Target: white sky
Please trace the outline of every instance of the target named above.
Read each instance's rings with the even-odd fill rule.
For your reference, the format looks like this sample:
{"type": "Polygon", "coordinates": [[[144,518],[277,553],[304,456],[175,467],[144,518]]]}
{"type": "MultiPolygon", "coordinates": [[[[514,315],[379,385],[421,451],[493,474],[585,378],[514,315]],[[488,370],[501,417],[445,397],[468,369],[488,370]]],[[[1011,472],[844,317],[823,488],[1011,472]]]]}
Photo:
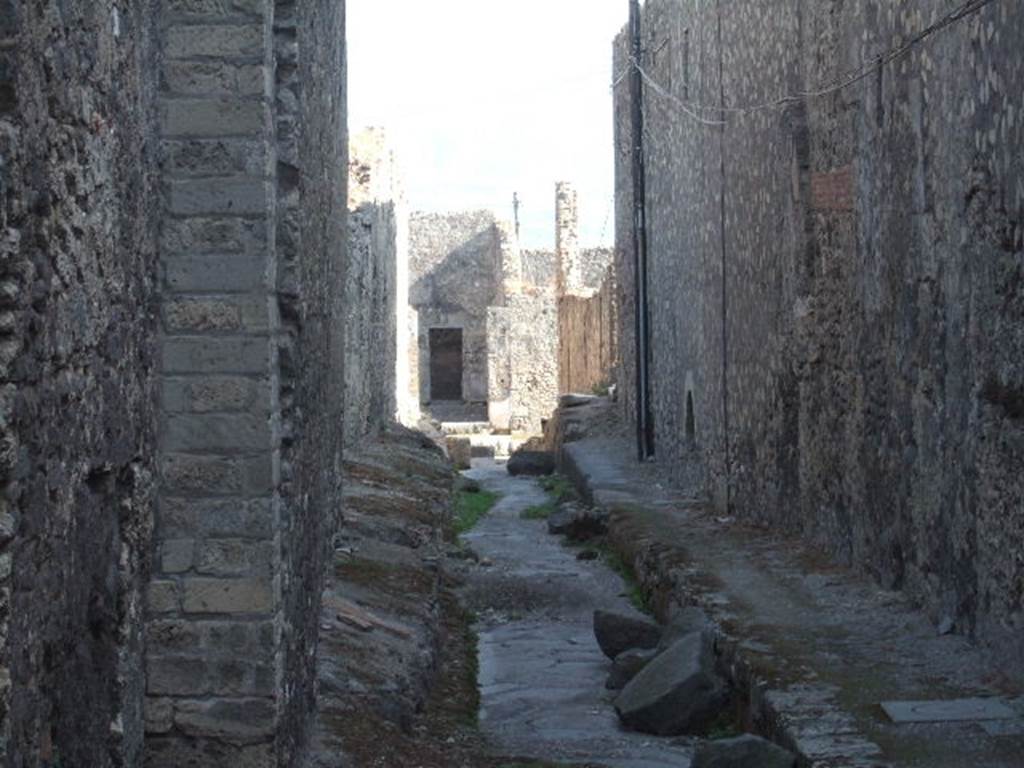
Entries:
{"type": "Polygon", "coordinates": [[[554,182],[573,181],[580,191],[581,239],[586,246],[611,242],[615,223],[610,215],[613,186],[612,102],[610,93],[612,40],[628,19],[628,0],[348,0],[349,120],[353,132],[370,125],[385,127],[397,150],[411,209],[442,211],[486,208],[511,221],[513,192],[520,193],[522,242],[530,248],[554,247],[554,182]]]}

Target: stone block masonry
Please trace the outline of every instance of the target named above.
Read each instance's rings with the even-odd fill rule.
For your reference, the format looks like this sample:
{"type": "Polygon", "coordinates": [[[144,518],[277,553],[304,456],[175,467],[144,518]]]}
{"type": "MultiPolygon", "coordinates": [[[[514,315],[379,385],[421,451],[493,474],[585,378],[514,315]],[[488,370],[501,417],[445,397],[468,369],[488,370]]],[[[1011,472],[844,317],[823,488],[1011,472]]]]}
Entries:
{"type": "MultiPolygon", "coordinates": [[[[920,43],[908,55],[840,92],[767,110],[726,114],[725,126],[705,125],[686,116],[651,88],[645,88],[646,161],[652,355],[652,395],[658,459],[683,482],[698,458],[704,487],[722,508],[785,533],[799,533],[893,588],[901,588],[920,601],[934,621],[986,641],[1014,676],[1024,670],[1024,597],[1022,591],[1024,425],[1020,418],[1024,375],[1024,230],[1024,187],[1022,101],[1024,10],[1018,2],[995,2],[920,43]]],[[[746,1],[701,5],[652,0],[643,9],[645,69],[652,80],[693,104],[734,107],[761,102],[771,96],[810,91],[863,65],[941,18],[949,9],[925,0],[901,3],[794,0],[769,4],[746,1]]],[[[622,404],[634,417],[632,221],[628,82],[616,88],[617,269],[621,292],[622,404]]],[[[615,72],[627,67],[625,34],[616,43],[615,72]]]]}
{"type": "Polygon", "coordinates": [[[181,1],[165,7],[161,117],[165,203],[163,244],[161,487],[156,560],[149,598],[150,643],[147,664],[147,766],[222,765],[235,760],[291,766],[300,757],[313,700],[312,650],[316,642],[319,593],[326,549],[337,518],[342,425],[342,302],[347,148],[344,121],[344,7],[339,3],[256,2],[217,4],[181,1]]]}
{"type": "Polygon", "coordinates": [[[344,3],[337,0],[167,0],[22,3],[0,0],[0,763],[13,766],[289,766],[300,764],[313,703],[315,651],[323,570],[339,510],[343,422],[344,286],[347,166],[344,3]]]}
{"type": "Polygon", "coordinates": [[[272,765],[281,713],[273,698],[281,666],[282,586],[281,416],[276,338],[281,329],[274,303],[277,276],[275,152],[272,124],[274,105],[273,2],[237,8],[196,4],[170,4],[165,10],[160,105],[165,227],[176,234],[174,243],[165,235],[160,257],[166,282],[162,287],[161,488],[157,521],[156,553],[148,604],[149,639],[146,666],[146,762],[147,766],[211,765],[243,751],[272,765]],[[221,506],[258,508],[269,518],[255,531],[173,530],[163,519],[195,506],[197,515],[221,510],[221,506]],[[248,89],[228,93],[221,83],[243,68],[249,70],[248,89]],[[212,233],[245,229],[251,236],[226,245],[212,233]],[[242,633],[257,639],[241,659],[231,638],[242,633]],[[233,567],[224,568],[225,558],[209,557],[212,551],[231,551],[233,567]],[[206,643],[180,643],[179,637],[207,635],[206,643]],[[201,70],[205,77],[182,76],[201,70]]]}

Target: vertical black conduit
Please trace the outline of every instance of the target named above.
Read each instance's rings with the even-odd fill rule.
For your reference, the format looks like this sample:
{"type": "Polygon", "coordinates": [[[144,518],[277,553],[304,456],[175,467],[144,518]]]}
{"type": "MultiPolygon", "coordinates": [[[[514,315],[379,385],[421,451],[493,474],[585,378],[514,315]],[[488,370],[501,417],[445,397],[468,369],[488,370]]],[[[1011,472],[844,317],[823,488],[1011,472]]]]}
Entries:
{"type": "Polygon", "coordinates": [[[654,438],[650,399],[650,362],[646,209],[643,94],[642,74],[640,70],[642,57],[641,18],[639,0],[630,0],[629,13],[631,41],[631,114],[633,151],[632,158],[633,198],[633,246],[635,261],[635,305],[637,417],[638,458],[642,461],[654,455],[654,438]]]}

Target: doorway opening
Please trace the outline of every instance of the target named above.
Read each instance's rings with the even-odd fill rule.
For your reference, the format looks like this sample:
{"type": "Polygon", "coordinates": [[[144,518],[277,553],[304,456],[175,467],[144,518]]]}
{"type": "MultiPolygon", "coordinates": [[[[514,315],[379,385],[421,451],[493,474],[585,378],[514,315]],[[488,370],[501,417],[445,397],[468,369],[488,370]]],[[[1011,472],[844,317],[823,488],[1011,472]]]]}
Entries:
{"type": "Polygon", "coordinates": [[[463,401],[463,332],[461,328],[430,328],[429,334],[430,378],[430,395],[432,401],[463,401]]]}
{"type": "Polygon", "coordinates": [[[694,405],[692,392],[688,391],[686,399],[685,428],[686,438],[690,446],[693,447],[696,441],[694,405]]]}

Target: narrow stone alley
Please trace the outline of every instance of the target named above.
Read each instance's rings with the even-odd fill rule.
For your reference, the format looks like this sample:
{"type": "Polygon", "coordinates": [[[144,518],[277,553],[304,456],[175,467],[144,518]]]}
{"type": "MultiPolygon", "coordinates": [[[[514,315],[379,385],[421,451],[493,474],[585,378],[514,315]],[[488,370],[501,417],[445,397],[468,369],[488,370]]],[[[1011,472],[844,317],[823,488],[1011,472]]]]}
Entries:
{"type": "Polygon", "coordinates": [[[489,515],[463,537],[488,564],[473,574],[462,591],[467,604],[477,617],[479,640],[480,729],[496,749],[504,753],[575,764],[589,762],[616,768],[685,768],[692,751],[689,740],[676,744],[624,729],[611,705],[616,693],[605,688],[611,664],[594,640],[593,622],[595,608],[635,614],[622,578],[599,559],[582,561],[576,556],[585,549],[564,546],[561,539],[548,534],[546,521],[522,519],[524,511],[550,501],[535,478],[509,476],[505,466],[485,459],[464,474],[501,496],[489,515]]]}
{"type": "Polygon", "coordinates": [[[512,3],[453,0],[0,0],[0,768],[1024,768],[1024,89],[1024,4],[1019,0],[522,0],[512,3]]]}

